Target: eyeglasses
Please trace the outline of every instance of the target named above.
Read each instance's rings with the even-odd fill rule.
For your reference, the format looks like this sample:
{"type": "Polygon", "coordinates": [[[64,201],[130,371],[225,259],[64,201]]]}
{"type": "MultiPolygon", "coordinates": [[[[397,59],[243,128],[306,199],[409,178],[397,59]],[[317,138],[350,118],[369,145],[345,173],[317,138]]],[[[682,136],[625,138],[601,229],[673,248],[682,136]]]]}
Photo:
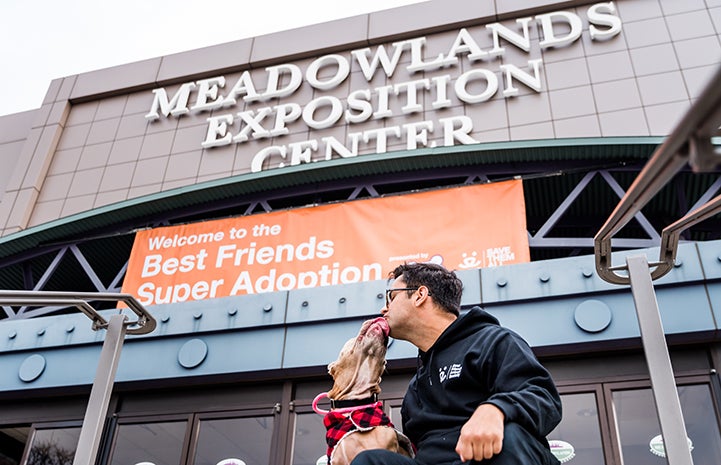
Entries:
{"type": "Polygon", "coordinates": [[[393,292],[398,291],[414,291],[420,289],[417,287],[413,288],[398,288],[386,289],[385,296],[385,301],[386,307],[388,307],[394,298],[393,292]]]}

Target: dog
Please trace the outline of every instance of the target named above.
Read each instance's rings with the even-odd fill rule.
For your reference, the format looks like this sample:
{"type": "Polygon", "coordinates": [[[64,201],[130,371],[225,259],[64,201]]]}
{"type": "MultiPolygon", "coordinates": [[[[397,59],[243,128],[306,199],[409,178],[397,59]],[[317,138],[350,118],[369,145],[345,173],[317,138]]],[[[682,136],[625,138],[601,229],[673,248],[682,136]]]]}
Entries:
{"type": "Polygon", "coordinates": [[[343,346],[337,359],[328,365],[328,372],[333,379],[332,389],[326,393],[319,394],[313,402],[313,408],[317,413],[325,415],[324,424],[327,430],[326,441],[328,445],[327,454],[329,465],[348,465],[358,453],[364,450],[382,448],[408,456],[413,458],[414,450],[410,440],[396,429],[382,409],[382,404],[379,400],[381,376],[385,369],[389,330],[387,321],[382,317],[364,321],[357,336],[348,340],[343,346]],[[331,411],[318,409],[317,403],[323,396],[331,400],[331,411]]]}

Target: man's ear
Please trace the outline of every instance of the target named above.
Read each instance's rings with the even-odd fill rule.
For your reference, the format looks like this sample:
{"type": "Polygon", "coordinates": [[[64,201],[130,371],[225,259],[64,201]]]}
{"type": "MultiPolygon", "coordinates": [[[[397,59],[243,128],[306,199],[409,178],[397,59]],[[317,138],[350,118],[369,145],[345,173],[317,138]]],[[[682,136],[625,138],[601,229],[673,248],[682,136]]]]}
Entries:
{"type": "Polygon", "coordinates": [[[430,294],[429,293],[429,289],[425,286],[419,286],[418,291],[417,289],[416,297],[413,303],[417,306],[421,305],[426,301],[430,294]]]}

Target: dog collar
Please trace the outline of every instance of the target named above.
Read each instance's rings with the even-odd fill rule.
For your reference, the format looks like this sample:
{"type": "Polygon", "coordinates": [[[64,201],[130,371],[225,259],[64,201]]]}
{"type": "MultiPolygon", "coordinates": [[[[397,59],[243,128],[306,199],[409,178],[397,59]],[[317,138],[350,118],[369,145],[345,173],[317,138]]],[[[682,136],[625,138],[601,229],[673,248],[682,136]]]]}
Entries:
{"type": "Polygon", "coordinates": [[[337,400],[330,399],[331,409],[335,409],[342,408],[362,406],[376,403],[378,400],[378,396],[375,392],[372,396],[364,399],[337,400]]]}
{"type": "MultiPolygon", "coordinates": [[[[367,407],[374,407],[382,404],[378,399],[377,393],[370,397],[365,399],[356,400],[338,401],[330,399],[332,405],[331,410],[340,413],[348,412],[367,407]],[[338,404],[347,402],[352,405],[345,407],[339,407],[338,404]]],[[[312,403],[312,407],[315,412],[321,415],[329,414],[329,411],[321,409],[318,405],[319,401],[324,398],[328,398],[327,392],[323,392],[316,396],[312,403]]]]}

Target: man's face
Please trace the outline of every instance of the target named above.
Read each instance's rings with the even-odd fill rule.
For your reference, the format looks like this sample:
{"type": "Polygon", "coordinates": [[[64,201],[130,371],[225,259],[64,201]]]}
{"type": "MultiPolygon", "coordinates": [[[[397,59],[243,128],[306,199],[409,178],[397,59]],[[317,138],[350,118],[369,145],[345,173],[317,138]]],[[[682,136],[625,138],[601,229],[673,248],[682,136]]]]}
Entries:
{"type": "Polygon", "coordinates": [[[405,339],[408,326],[415,313],[412,299],[415,289],[409,290],[407,285],[401,275],[388,285],[386,292],[386,304],[381,311],[382,316],[387,319],[390,329],[390,336],[399,339],[405,339]]]}

